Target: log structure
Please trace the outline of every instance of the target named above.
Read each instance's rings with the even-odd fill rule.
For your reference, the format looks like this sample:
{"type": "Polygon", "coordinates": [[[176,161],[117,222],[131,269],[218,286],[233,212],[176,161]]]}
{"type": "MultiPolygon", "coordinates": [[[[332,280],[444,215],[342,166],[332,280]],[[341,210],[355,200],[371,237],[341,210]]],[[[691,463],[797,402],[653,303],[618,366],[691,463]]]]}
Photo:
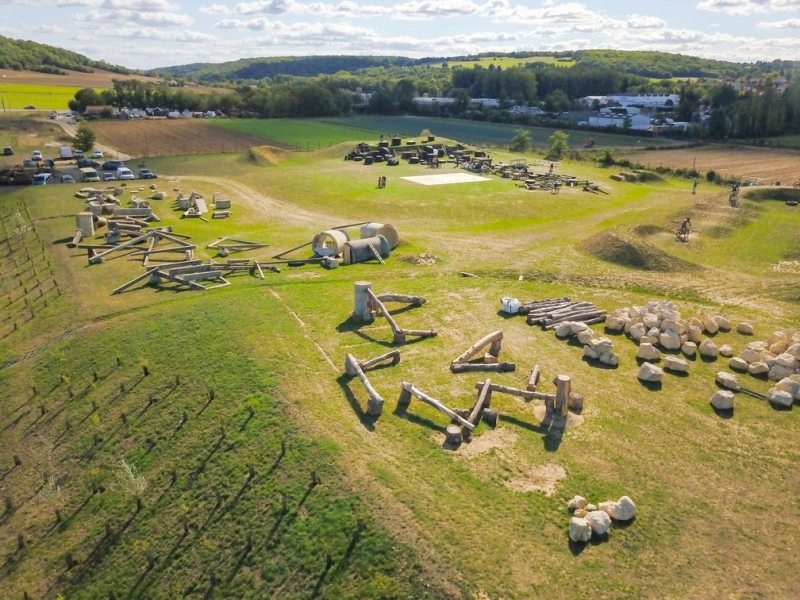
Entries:
{"type": "Polygon", "coordinates": [[[472,372],[514,372],[516,368],[515,363],[501,362],[494,363],[451,363],[450,368],[451,372],[455,373],[472,372]]]}
{"type": "Polygon", "coordinates": [[[561,298],[552,300],[534,301],[523,304],[519,312],[527,315],[526,321],[528,325],[539,325],[545,329],[552,329],[558,324],[565,321],[580,321],[589,324],[598,323],[604,321],[607,312],[598,308],[593,303],[584,301],[573,301],[568,298],[561,298]]]}
{"type": "Polygon", "coordinates": [[[463,427],[471,431],[475,428],[475,425],[439,401],[433,398],[417,388],[412,383],[406,382],[401,383],[401,392],[398,401],[398,410],[403,411],[407,410],[412,397],[422,401],[428,404],[438,410],[463,427]]]}
{"type": "MultiPolygon", "coordinates": [[[[345,371],[348,376],[354,377],[358,377],[361,382],[368,393],[368,397],[367,414],[375,417],[379,416],[382,412],[384,400],[373,386],[364,372],[363,363],[360,363],[353,355],[348,353],[345,360],[345,371]]],[[[386,355],[376,358],[367,363],[377,364],[383,360],[390,358],[386,355]]],[[[399,361],[399,353],[390,357],[394,360],[399,361]]]]}
{"type": "Polygon", "coordinates": [[[500,352],[503,338],[503,332],[499,330],[488,334],[476,342],[451,362],[450,368],[453,373],[482,371],[499,372],[513,372],[516,368],[514,363],[500,363],[497,358],[500,352]],[[475,356],[482,354],[476,361],[475,356]]]}
{"type": "MultiPolygon", "coordinates": [[[[399,326],[388,310],[379,296],[375,294],[371,287],[371,282],[357,281],[354,285],[354,305],[353,318],[360,323],[372,323],[376,316],[383,316],[387,321],[393,333],[393,344],[404,344],[409,336],[422,338],[434,337],[438,334],[433,330],[406,329],[399,326]]],[[[392,294],[385,295],[390,301],[407,302],[413,305],[420,305],[424,302],[424,298],[392,294]]]]}

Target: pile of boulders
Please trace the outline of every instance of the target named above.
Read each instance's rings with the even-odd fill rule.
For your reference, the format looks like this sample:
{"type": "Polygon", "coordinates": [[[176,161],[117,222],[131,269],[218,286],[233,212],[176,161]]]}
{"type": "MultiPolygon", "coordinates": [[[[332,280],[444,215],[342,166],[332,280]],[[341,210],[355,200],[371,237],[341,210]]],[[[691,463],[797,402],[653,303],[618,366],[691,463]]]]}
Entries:
{"type": "Polygon", "coordinates": [[[612,341],[606,337],[598,336],[596,332],[590,328],[587,323],[578,321],[565,321],[557,325],[554,329],[556,336],[561,339],[576,338],[583,346],[583,356],[588,359],[598,361],[609,366],[616,366],[620,363],[618,357],[614,352],[612,341]]]}
{"type": "Polygon", "coordinates": [[[622,496],[619,500],[601,502],[597,505],[591,504],[582,496],[575,496],[568,503],[567,507],[572,515],[569,525],[569,537],[572,542],[581,543],[588,542],[593,536],[600,537],[607,535],[613,521],[626,522],[632,520],[636,515],[636,507],[633,501],[627,496],[622,496]]]}
{"type": "Polygon", "coordinates": [[[754,376],[763,376],[772,381],[779,381],[794,374],[800,374],[800,332],[775,331],[766,341],[756,341],[748,343],[740,354],[730,359],[730,367],[734,370],[748,373],[754,376]]]}

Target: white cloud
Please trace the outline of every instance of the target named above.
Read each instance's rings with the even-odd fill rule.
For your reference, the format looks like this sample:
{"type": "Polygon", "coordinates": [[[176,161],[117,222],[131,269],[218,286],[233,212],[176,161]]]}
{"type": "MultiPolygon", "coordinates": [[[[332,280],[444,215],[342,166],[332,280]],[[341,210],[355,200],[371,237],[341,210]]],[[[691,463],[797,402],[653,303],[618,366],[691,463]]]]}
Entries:
{"type": "Polygon", "coordinates": [[[176,13],[166,12],[123,10],[116,9],[107,11],[95,10],[88,11],[75,16],[75,21],[86,23],[111,23],[123,26],[129,23],[136,23],[153,26],[188,26],[193,24],[194,20],[191,16],[176,13]]]}
{"type": "Polygon", "coordinates": [[[796,18],[792,18],[781,21],[763,22],[758,23],[758,27],[765,29],[800,29],[800,19],[796,18]]]}
{"type": "Polygon", "coordinates": [[[800,9],[800,0],[703,0],[697,3],[696,7],[701,10],[721,12],[731,15],[747,15],[755,13],[760,13],[776,11],[795,10],[800,9]]]}
{"type": "Polygon", "coordinates": [[[659,29],[666,28],[666,24],[664,20],[658,17],[634,14],[627,17],[626,22],[626,26],[631,29],[659,29]]]}
{"type": "MultiPolygon", "coordinates": [[[[214,36],[202,32],[187,30],[172,31],[149,27],[138,27],[124,26],[119,28],[104,30],[99,33],[104,37],[133,39],[156,40],[164,42],[185,43],[208,43],[217,40],[214,36]]],[[[163,47],[161,51],[163,54],[163,47]]]]}
{"type": "Polygon", "coordinates": [[[199,11],[204,14],[219,15],[228,15],[234,13],[227,5],[215,4],[211,4],[211,5],[200,7],[199,11]]]}

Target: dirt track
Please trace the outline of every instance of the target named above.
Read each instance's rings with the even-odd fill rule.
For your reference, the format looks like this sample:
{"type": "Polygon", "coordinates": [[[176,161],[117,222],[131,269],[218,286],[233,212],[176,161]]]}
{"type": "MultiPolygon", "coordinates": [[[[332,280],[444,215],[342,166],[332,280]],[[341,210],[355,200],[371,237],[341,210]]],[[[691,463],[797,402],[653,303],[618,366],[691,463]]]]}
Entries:
{"type": "Polygon", "coordinates": [[[700,147],[658,151],[647,151],[628,155],[629,159],[651,168],[662,166],[672,168],[695,168],[703,175],[712,169],[726,178],[757,179],[763,184],[771,184],[777,180],[785,184],[800,179],[800,150],[777,150],[761,148],[741,147],[724,148],[720,147],[700,147]]]}

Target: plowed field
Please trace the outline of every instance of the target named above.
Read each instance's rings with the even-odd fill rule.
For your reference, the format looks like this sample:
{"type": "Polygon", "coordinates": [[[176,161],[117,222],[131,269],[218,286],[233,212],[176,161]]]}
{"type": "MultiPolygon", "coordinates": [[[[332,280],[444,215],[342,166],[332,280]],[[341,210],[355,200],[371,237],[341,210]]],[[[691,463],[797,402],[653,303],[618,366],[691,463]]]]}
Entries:
{"type": "Polygon", "coordinates": [[[94,122],[90,125],[95,132],[100,143],[112,145],[120,151],[131,156],[151,156],[235,152],[246,150],[251,146],[264,144],[263,138],[215,126],[202,120],[188,119],[175,120],[158,119],[154,120],[120,121],[103,120],[94,122]]]}
{"type": "Polygon", "coordinates": [[[702,175],[711,169],[725,177],[740,177],[744,179],[758,179],[760,183],[769,184],[778,181],[785,183],[797,180],[800,175],[800,152],[791,150],[774,150],[759,148],[687,148],[671,150],[641,152],[630,155],[629,159],[643,164],[651,168],[661,166],[673,168],[696,168],[702,175]]]}

